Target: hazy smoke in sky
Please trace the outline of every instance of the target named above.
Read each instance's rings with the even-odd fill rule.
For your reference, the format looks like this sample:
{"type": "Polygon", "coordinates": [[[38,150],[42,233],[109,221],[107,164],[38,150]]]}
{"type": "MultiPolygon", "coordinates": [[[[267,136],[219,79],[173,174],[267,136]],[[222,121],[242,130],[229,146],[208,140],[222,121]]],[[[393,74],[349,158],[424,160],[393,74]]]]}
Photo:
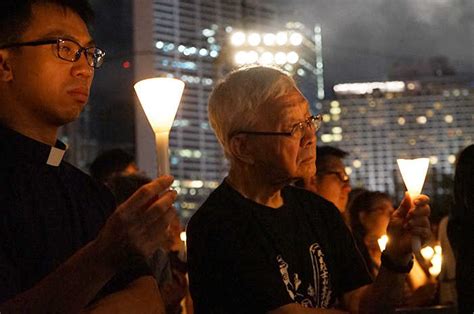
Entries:
{"type": "Polygon", "coordinates": [[[296,16],[303,16],[306,24],[320,23],[323,27],[323,43],[328,73],[333,74],[339,78],[343,73],[348,80],[368,79],[383,76],[392,63],[401,59],[420,59],[443,55],[448,57],[451,63],[461,72],[474,71],[474,0],[293,0],[289,10],[293,9],[296,16]]]}

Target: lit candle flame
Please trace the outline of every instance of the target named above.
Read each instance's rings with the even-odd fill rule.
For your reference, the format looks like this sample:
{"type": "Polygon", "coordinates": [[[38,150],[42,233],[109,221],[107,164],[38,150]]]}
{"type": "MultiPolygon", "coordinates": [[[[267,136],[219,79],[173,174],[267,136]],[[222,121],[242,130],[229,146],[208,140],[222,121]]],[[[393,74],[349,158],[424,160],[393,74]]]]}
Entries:
{"type": "Polygon", "coordinates": [[[387,235],[384,235],[382,236],[377,240],[379,247],[381,251],[384,251],[388,242],[388,240],[389,240],[387,235]]]}
{"type": "Polygon", "coordinates": [[[186,233],[187,232],[183,231],[180,233],[180,237],[181,241],[186,242],[187,238],[186,233]]]}
{"type": "Polygon", "coordinates": [[[441,271],[442,261],[441,247],[440,246],[436,246],[435,249],[435,253],[431,259],[431,263],[432,265],[429,269],[429,273],[434,277],[438,276],[439,275],[441,271]],[[439,248],[438,250],[436,249],[439,248]]]}
{"type": "Polygon", "coordinates": [[[435,253],[435,252],[432,247],[428,246],[425,247],[420,250],[420,252],[421,254],[425,260],[430,260],[433,256],[435,253]]]}

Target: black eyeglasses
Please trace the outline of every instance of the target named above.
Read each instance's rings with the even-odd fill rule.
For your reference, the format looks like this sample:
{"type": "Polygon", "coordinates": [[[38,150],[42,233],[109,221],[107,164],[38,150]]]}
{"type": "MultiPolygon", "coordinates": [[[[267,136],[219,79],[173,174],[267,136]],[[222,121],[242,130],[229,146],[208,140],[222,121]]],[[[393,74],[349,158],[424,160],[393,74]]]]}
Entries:
{"type": "Polygon", "coordinates": [[[347,183],[350,181],[350,177],[344,172],[332,171],[321,171],[316,173],[318,174],[316,175],[322,175],[320,176],[327,175],[336,175],[339,180],[343,183],[347,183]]]}
{"type": "Polygon", "coordinates": [[[307,118],[306,120],[299,122],[292,126],[291,132],[275,132],[253,131],[239,131],[234,135],[241,134],[259,135],[268,136],[291,136],[296,138],[301,139],[305,136],[307,127],[316,132],[320,129],[321,125],[322,118],[320,114],[314,115],[307,118]]]}
{"type": "Polygon", "coordinates": [[[83,52],[85,56],[89,65],[96,69],[102,65],[104,61],[105,53],[102,49],[95,47],[83,47],[75,41],[70,39],[56,38],[58,39],[42,40],[19,43],[14,43],[5,45],[0,47],[0,49],[12,48],[26,46],[35,46],[55,44],[57,49],[57,54],[59,58],[71,62],[77,62],[80,58],[83,52]]]}

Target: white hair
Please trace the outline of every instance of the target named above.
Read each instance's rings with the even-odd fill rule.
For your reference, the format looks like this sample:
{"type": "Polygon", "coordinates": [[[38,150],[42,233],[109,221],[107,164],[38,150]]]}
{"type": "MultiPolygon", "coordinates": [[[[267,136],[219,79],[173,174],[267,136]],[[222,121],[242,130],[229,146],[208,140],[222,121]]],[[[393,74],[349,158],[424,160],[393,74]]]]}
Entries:
{"type": "Polygon", "coordinates": [[[285,95],[294,88],[296,88],[296,84],[292,77],[287,73],[278,68],[266,66],[257,66],[253,65],[240,68],[230,73],[221,81],[215,86],[209,98],[208,107],[208,113],[210,124],[224,150],[226,157],[230,157],[228,146],[231,137],[240,131],[249,130],[256,125],[261,118],[257,114],[261,106],[273,101],[285,95]]]}

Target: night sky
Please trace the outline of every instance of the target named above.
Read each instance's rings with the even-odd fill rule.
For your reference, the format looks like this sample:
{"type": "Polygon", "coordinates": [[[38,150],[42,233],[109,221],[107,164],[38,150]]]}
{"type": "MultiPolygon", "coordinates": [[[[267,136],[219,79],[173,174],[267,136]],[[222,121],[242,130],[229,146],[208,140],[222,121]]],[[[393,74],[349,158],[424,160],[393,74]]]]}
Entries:
{"type": "Polygon", "coordinates": [[[446,56],[458,73],[465,72],[474,73],[474,0],[292,0],[290,6],[295,8],[296,16],[303,16],[307,25],[318,23],[322,25],[323,33],[323,48],[325,67],[325,76],[327,83],[370,80],[378,80],[386,78],[390,66],[395,62],[403,60],[413,60],[438,56],[446,56]]]}

